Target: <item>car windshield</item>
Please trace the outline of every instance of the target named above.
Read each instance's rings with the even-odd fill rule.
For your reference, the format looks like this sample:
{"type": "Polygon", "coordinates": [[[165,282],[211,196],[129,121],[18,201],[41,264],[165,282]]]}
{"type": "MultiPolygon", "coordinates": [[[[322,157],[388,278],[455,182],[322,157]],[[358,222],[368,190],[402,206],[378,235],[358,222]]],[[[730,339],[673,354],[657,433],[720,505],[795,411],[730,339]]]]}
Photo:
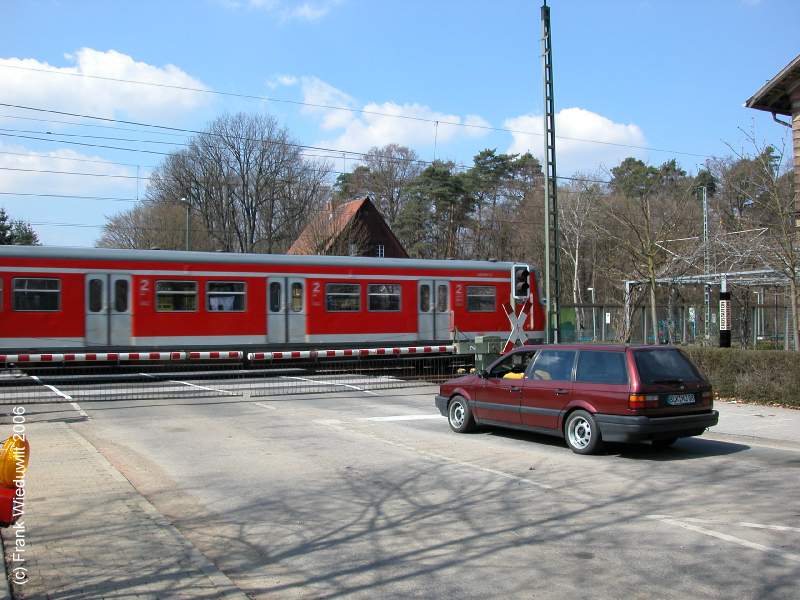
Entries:
{"type": "Polygon", "coordinates": [[[675,349],[665,349],[663,350],[636,350],[634,355],[641,382],[645,384],[664,384],[703,381],[702,377],[692,363],[679,351],[675,349]]]}

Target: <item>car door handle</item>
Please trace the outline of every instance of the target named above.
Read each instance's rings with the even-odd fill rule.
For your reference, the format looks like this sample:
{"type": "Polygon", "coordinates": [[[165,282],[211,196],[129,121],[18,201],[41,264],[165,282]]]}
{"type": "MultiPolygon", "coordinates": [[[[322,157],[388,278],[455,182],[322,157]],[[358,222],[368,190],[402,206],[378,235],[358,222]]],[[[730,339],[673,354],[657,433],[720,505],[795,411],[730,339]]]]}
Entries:
{"type": "Polygon", "coordinates": [[[518,387],[515,386],[510,388],[510,392],[518,392],[522,389],[519,387],[518,387]]]}
{"type": "Polygon", "coordinates": [[[561,388],[559,388],[554,390],[555,395],[567,395],[569,390],[561,388]]]}

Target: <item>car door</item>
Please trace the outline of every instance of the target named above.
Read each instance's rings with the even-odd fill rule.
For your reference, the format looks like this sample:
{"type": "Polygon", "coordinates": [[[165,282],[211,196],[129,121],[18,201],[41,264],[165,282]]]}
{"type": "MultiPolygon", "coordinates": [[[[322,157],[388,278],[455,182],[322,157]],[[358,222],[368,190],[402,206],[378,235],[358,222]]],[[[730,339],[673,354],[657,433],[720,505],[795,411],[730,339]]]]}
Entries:
{"type": "Polygon", "coordinates": [[[606,412],[614,414],[623,414],[627,413],[630,389],[626,361],[625,351],[596,350],[581,350],[578,357],[575,373],[575,380],[573,386],[573,396],[588,403],[595,408],[596,412],[606,412]]]}
{"type": "Polygon", "coordinates": [[[526,378],[523,382],[520,405],[521,424],[538,429],[557,429],[560,414],[570,400],[572,393],[572,376],[576,351],[570,350],[543,349],[538,354],[526,373],[526,378]]]}
{"type": "Polygon", "coordinates": [[[509,354],[491,366],[478,389],[473,409],[477,420],[502,424],[517,425],[521,423],[519,410],[523,379],[527,367],[534,354],[534,351],[518,351],[509,354]]]}

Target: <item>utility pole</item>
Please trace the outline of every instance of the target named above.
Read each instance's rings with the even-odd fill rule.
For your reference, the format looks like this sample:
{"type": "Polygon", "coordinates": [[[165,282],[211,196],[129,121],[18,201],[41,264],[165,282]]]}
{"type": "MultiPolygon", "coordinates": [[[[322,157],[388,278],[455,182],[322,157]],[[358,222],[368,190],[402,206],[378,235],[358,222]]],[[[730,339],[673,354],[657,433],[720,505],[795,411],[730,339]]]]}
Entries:
{"type": "Polygon", "coordinates": [[[546,319],[545,332],[547,342],[559,343],[560,329],[559,298],[560,294],[558,206],[557,197],[555,116],[553,84],[552,49],[550,18],[550,9],[544,0],[541,10],[544,108],[544,191],[545,213],[545,281],[546,319]]]}
{"type": "Polygon", "coordinates": [[[185,250],[190,251],[190,230],[191,206],[184,196],[180,201],[184,205],[186,210],[185,229],[185,250]]]}
{"type": "MultiPolygon", "coordinates": [[[[701,186],[703,218],[703,239],[704,261],[704,274],[708,277],[711,271],[711,262],[709,240],[709,216],[707,192],[707,186],[701,186]]],[[[704,323],[704,336],[707,344],[710,339],[711,303],[711,287],[707,278],[704,287],[704,312],[705,316],[704,323]]]]}

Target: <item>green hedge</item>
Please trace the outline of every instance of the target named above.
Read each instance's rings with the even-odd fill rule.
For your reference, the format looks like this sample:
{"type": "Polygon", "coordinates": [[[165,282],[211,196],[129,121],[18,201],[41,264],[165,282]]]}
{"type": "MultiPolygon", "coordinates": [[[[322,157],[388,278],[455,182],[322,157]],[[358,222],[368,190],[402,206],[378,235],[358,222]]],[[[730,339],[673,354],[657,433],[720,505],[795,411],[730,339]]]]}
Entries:
{"type": "Polygon", "coordinates": [[[782,404],[800,407],[800,353],[771,350],[748,350],[729,348],[713,348],[689,346],[682,348],[709,379],[719,397],[766,404],[782,404]]]}

